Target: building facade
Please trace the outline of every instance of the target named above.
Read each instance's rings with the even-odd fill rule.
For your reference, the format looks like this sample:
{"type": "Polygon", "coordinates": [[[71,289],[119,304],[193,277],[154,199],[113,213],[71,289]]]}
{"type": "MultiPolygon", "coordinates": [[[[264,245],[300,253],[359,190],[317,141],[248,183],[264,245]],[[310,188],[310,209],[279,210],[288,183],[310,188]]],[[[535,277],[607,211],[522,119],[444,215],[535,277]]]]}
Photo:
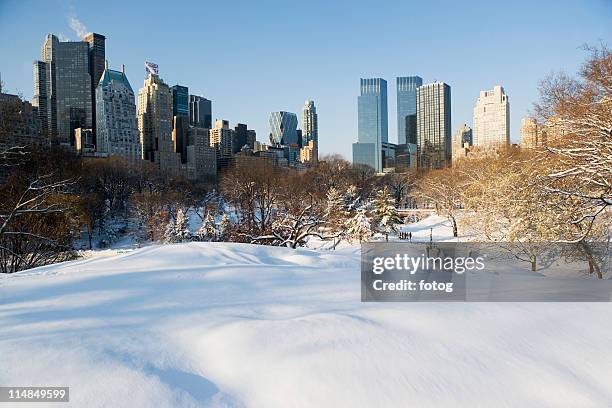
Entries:
{"type": "Polygon", "coordinates": [[[173,116],[182,115],[188,117],[190,112],[189,109],[189,94],[188,87],[183,86],[179,85],[171,86],[172,96],[173,116]]]}
{"type": "Polygon", "coordinates": [[[233,130],[229,126],[229,121],[225,120],[216,120],[214,128],[210,129],[210,146],[215,148],[217,151],[217,158],[220,160],[231,158],[232,154],[232,148],[233,130]]]}
{"type": "Polygon", "coordinates": [[[69,42],[60,42],[56,35],[48,34],[42,48],[42,60],[34,62],[34,68],[35,92],[33,100],[37,107],[41,119],[46,121],[46,128],[50,141],[54,144],[75,145],[74,128],[92,128],[92,85],[89,64],[89,45],[86,41],[69,42]]]}
{"type": "Polygon", "coordinates": [[[137,119],[137,113],[134,93],[122,66],[121,72],[106,68],[103,72],[96,88],[96,108],[97,152],[111,156],[121,156],[135,163],[142,158],[142,148],[137,119]]]}
{"type": "Polygon", "coordinates": [[[143,150],[143,159],[156,163],[162,171],[172,174],[179,174],[181,170],[181,160],[180,153],[176,153],[172,136],[173,122],[172,93],[170,89],[157,74],[149,73],[138,95],[138,110],[137,114],[140,139],[143,150]]]}
{"type": "Polygon", "coordinates": [[[210,146],[210,140],[209,129],[200,127],[190,126],[188,132],[188,138],[189,142],[186,148],[187,156],[187,163],[186,167],[187,173],[187,178],[191,180],[210,180],[215,178],[217,173],[217,168],[216,149],[210,146]]]}
{"type": "Polygon", "coordinates": [[[388,123],[387,100],[387,82],[381,78],[373,78],[363,79],[360,80],[360,95],[358,98],[358,142],[353,144],[353,163],[369,165],[379,172],[383,170],[382,144],[388,142],[388,123]]]}
{"type": "Polygon", "coordinates": [[[472,129],[468,125],[464,123],[459,128],[453,135],[452,144],[452,162],[454,163],[462,158],[467,157],[469,149],[473,144],[472,135],[472,129]]]}
{"type": "Polygon", "coordinates": [[[307,162],[312,163],[316,163],[318,160],[318,115],[316,111],[316,107],[313,100],[307,100],[303,108],[302,115],[302,141],[301,146],[304,148],[308,148],[311,150],[308,154],[310,158],[307,162]],[[313,144],[309,144],[312,140],[313,144]]]}
{"type": "Polygon", "coordinates": [[[310,140],[307,144],[300,149],[300,162],[303,163],[311,164],[316,163],[315,154],[315,142],[314,140],[310,140]]]}
{"type": "Polygon", "coordinates": [[[298,122],[297,115],[290,112],[281,111],[277,112],[272,112],[269,119],[270,135],[270,143],[274,145],[287,145],[298,144],[297,127],[298,122]]]}
{"type": "Polygon", "coordinates": [[[410,76],[406,77],[396,77],[397,93],[397,124],[398,144],[404,144],[409,143],[416,144],[416,89],[421,86],[423,82],[421,77],[417,76],[410,76]]]}
{"type": "Polygon", "coordinates": [[[29,101],[22,101],[18,95],[8,94],[0,92],[0,152],[16,146],[41,145],[48,145],[48,139],[42,130],[41,121],[36,108],[29,101]]]}
{"type": "Polygon", "coordinates": [[[417,144],[418,166],[424,168],[442,168],[450,166],[452,154],[451,139],[451,90],[450,86],[442,82],[436,82],[427,84],[417,88],[417,144]]]}
{"type": "Polygon", "coordinates": [[[195,95],[189,95],[189,111],[190,125],[209,129],[212,128],[212,102],[209,100],[203,97],[195,95]]]}
{"type": "Polygon", "coordinates": [[[91,82],[92,106],[92,125],[94,144],[97,144],[97,128],[96,130],[97,122],[96,117],[97,113],[96,102],[97,98],[96,89],[99,83],[103,73],[106,68],[105,43],[105,36],[95,33],[89,33],[82,39],[88,43],[89,71],[91,82]]]}
{"type": "Polygon", "coordinates": [[[473,117],[473,145],[480,148],[493,147],[503,145],[508,145],[510,141],[509,116],[509,102],[502,86],[496,86],[491,90],[485,91],[481,91],[474,108],[473,117]]]}

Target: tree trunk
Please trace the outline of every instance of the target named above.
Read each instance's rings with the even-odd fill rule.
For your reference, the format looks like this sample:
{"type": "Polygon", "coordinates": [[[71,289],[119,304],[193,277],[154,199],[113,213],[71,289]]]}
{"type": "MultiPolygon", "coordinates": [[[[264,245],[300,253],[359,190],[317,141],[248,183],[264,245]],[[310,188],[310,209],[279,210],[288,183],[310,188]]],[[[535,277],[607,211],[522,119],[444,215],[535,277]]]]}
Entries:
{"type": "Polygon", "coordinates": [[[589,265],[589,273],[590,275],[595,272],[598,279],[603,279],[603,274],[600,269],[598,264],[594,257],[590,246],[585,242],[581,240],[580,244],[584,251],[589,265]]]}
{"type": "Polygon", "coordinates": [[[536,262],[537,260],[535,255],[531,255],[530,257],[531,267],[531,271],[534,272],[537,270],[536,265],[537,267],[536,262]]]}

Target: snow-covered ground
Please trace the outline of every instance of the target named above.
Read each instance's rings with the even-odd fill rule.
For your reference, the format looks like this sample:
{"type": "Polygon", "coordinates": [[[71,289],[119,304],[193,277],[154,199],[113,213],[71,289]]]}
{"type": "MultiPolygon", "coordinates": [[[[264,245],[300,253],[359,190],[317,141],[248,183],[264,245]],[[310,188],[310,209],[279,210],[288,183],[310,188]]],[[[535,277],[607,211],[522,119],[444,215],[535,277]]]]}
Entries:
{"type": "MultiPolygon", "coordinates": [[[[359,247],[343,245],[336,250],[292,249],[225,243],[186,243],[120,251],[0,277],[0,386],[70,386],[70,404],[56,404],[60,407],[176,407],[205,406],[296,407],[468,407],[540,406],[601,407],[612,406],[611,303],[360,303],[359,247]]],[[[438,223],[432,217],[408,227],[429,240],[428,225],[438,223]]],[[[444,224],[434,230],[434,238],[444,239],[444,224]]]]}

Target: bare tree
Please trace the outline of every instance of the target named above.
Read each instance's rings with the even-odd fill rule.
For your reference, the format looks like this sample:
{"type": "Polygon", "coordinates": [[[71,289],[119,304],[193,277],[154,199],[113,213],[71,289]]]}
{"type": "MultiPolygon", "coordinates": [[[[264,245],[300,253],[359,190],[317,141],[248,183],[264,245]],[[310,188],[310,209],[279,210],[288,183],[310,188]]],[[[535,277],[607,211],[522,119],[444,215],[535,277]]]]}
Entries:
{"type": "Polygon", "coordinates": [[[534,106],[541,122],[553,130],[548,134],[547,147],[541,151],[541,155],[539,159],[548,163],[549,170],[539,178],[539,182],[547,192],[569,198],[572,206],[578,206],[584,210],[579,211],[576,218],[570,221],[579,233],[569,240],[573,242],[578,242],[587,238],[597,217],[604,217],[610,221],[610,207],[612,203],[612,53],[603,45],[600,49],[586,48],[592,53],[590,58],[583,66],[577,79],[565,74],[551,75],[540,84],[540,102],[534,106]]]}
{"type": "Polygon", "coordinates": [[[454,167],[440,170],[433,170],[423,176],[419,181],[416,188],[417,194],[421,200],[434,205],[437,213],[444,216],[452,223],[453,234],[454,238],[458,236],[458,226],[457,213],[463,206],[463,194],[467,184],[466,178],[463,172],[454,167]]]}
{"type": "MultiPolygon", "coordinates": [[[[55,178],[52,174],[48,174],[39,176],[26,173],[17,172],[9,177],[6,183],[0,184],[0,196],[4,197],[0,205],[0,270],[5,273],[9,273],[57,261],[70,256],[70,241],[71,229],[66,226],[70,217],[65,216],[71,206],[65,195],[73,184],[71,180],[55,178]]],[[[0,157],[11,160],[12,153],[0,152],[0,157]]],[[[22,162],[20,167],[25,166],[22,162]]]]}

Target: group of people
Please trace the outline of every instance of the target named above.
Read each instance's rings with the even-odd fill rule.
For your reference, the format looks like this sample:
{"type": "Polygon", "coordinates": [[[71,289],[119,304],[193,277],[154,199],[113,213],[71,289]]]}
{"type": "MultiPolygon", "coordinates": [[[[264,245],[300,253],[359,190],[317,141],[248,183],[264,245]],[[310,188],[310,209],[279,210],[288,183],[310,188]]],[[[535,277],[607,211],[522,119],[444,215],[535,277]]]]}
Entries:
{"type": "Polygon", "coordinates": [[[411,243],[412,237],[412,232],[410,232],[400,231],[398,234],[399,239],[402,240],[409,240],[411,243]]]}

